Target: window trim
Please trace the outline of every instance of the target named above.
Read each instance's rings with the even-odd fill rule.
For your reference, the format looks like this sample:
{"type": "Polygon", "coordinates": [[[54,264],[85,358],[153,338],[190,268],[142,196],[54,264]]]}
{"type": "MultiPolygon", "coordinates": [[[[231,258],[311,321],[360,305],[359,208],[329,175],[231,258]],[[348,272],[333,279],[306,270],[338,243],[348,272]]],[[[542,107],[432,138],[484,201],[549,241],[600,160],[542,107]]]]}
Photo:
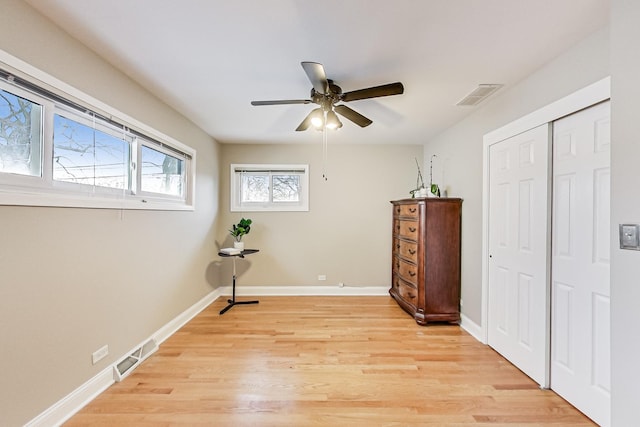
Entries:
{"type": "MultiPolygon", "coordinates": [[[[196,151],[192,148],[71,86],[17,58],[0,49],[0,68],[21,81],[26,82],[27,88],[4,79],[0,80],[3,89],[37,103],[43,106],[42,123],[43,128],[41,145],[42,151],[41,172],[43,176],[36,176],[0,173],[0,205],[13,205],[121,209],[148,210],[181,210],[194,211],[195,204],[196,151]],[[102,119],[102,125],[125,129],[139,140],[132,144],[130,164],[136,169],[131,171],[132,175],[137,175],[137,160],[141,138],[148,142],[149,147],[159,151],[166,151],[175,157],[177,153],[185,156],[184,197],[176,197],[157,193],[124,191],[86,185],[53,181],[52,161],[53,149],[53,115],[55,111],[62,112],[77,109],[78,107],[87,109],[102,119]],[[45,93],[50,93],[56,99],[49,99],[42,94],[31,91],[28,87],[38,87],[45,93]],[[87,191],[87,187],[96,188],[108,191],[87,191]]],[[[81,116],[80,112],[74,111],[74,115],[81,116]]]]}
{"type": "Polygon", "coordinates": [[[230,212],[304,212],[309,211],[309,164],[242,164],[232,163],[230,166],[230,212]],[[260,173],[275,172],[299,172],[301,177],[301,188],[300,201],[295,203],[289,202],[275,202],[271,201],[271,188],[270,191],[270,201],[261,203],[241,203],[240,198],[242,180],[238,178],[242,175],[242,171],[251,171],[260,173]]]}

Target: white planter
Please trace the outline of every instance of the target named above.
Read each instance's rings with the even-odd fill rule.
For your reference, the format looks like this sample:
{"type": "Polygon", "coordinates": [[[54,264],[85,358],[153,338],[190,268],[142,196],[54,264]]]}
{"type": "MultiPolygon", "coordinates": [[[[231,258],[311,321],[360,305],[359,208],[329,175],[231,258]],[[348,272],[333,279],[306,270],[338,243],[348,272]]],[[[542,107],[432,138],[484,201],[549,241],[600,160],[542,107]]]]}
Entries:
{"type": "Polygon", "coordinates": [[[235,241],[234,242],[234,248],[243,251],[244,249],[244,242],[240,241],[241,242],[235,241]]]}

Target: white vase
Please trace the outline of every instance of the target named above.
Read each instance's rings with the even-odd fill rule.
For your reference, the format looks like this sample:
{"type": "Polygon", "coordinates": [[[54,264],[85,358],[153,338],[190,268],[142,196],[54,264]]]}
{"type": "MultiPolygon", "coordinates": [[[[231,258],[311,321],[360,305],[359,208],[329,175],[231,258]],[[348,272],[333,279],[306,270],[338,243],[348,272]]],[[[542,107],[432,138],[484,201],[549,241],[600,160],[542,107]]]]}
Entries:
{"type": "Polygon", "coordinates": [[[234,242],[234,248],[243,251],[244,249],[244,242],[240,241],[241,242],[235,241],[234,242]]]}

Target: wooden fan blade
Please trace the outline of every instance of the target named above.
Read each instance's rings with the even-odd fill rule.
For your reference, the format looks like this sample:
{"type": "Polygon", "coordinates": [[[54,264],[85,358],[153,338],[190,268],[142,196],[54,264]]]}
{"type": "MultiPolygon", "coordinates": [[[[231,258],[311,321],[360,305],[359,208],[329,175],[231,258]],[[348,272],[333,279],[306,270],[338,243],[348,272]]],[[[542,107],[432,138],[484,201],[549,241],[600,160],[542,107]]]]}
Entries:
{"type": "Polygon", "coordinates": [[[372,122],[371,120],[350,108],[345,105],[339,105],[334,107],[334,111],[339,114],[353,122],[361,127],[365,127],[371,124],[372,122]]]}
{"type": "Polygon", "coordinates": [[[308,129],[311,125],[311,121],[312,115],[314,110],[308,114],[305,118],[295,130],[298,131],[304,131],[308,129]]]}
{"type": "Polygon", "coordinates": [[[344,93],[340,100],[347,102],[356,100],[387,96],[402,94],[404,91],[404,87],[401,82],[394,83],[358,90],[344,93]]]}
{"type": "Polygon", "coordinates": [[[256,101],[251,101],[251,105],[257,106],[268,105],[274,105],[297,104],[308,104],[312,102],[311,100],[306,99],[304,100],[278,100],[256,101]]]}
{"type": "Polygon", "coordinates": [[[322,64],[313,62],[302,62],[301,64],[311,83],[316,92],[322,94],[326,94],[328,89],[328,83],[324,68],[322,64]]]}

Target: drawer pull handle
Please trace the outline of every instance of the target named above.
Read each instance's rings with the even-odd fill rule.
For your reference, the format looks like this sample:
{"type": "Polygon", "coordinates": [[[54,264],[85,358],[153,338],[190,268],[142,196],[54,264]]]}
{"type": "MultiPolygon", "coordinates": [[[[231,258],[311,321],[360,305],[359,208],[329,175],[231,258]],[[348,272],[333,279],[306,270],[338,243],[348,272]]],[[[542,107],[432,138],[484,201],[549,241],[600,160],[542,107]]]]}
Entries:
{"type": "Polygon", "coordinates": [[[399,207],[396,209],[397,214],[398,213],[400,213],[400,211],[401,211],[399,207]]]}
{"type": "Polygon", "coordinates": [[[398,268],[399,270],[400,266],[399,262],[397,263],[396,264],[396,268],[398,268]]]}
{"type": "Polygon", "coordinates": [[[415,208],[411,208],[408,210],[412,213],[415,213],[417,209],[415,208]]]}
{"type": "Polygon", "coordinates": [[[397,225],[397,230],[400,230],[400,225],[397,225]]]}
{"type": "Polygon", "coordinates": [[[416,272],[412,271],[409,271],[409,275],[412,277],[416,276],[416,272]]]}
{"type": "Polygon", "coordinates": [[[412,232],[412,233],[417,231],[417,228],[413,227],[409,227],[409,231],[412,232]]]}
{"type": "Polygon", "coordinates": [[[418,251],[411,249],[409,249],[408,252],[412,255],[413,255],[418,251]]]}
{"type": "Polygon", "coordinates": [[[399,249],[400,249],[400,244],[397,244],[396,248],[399,249]]]}

